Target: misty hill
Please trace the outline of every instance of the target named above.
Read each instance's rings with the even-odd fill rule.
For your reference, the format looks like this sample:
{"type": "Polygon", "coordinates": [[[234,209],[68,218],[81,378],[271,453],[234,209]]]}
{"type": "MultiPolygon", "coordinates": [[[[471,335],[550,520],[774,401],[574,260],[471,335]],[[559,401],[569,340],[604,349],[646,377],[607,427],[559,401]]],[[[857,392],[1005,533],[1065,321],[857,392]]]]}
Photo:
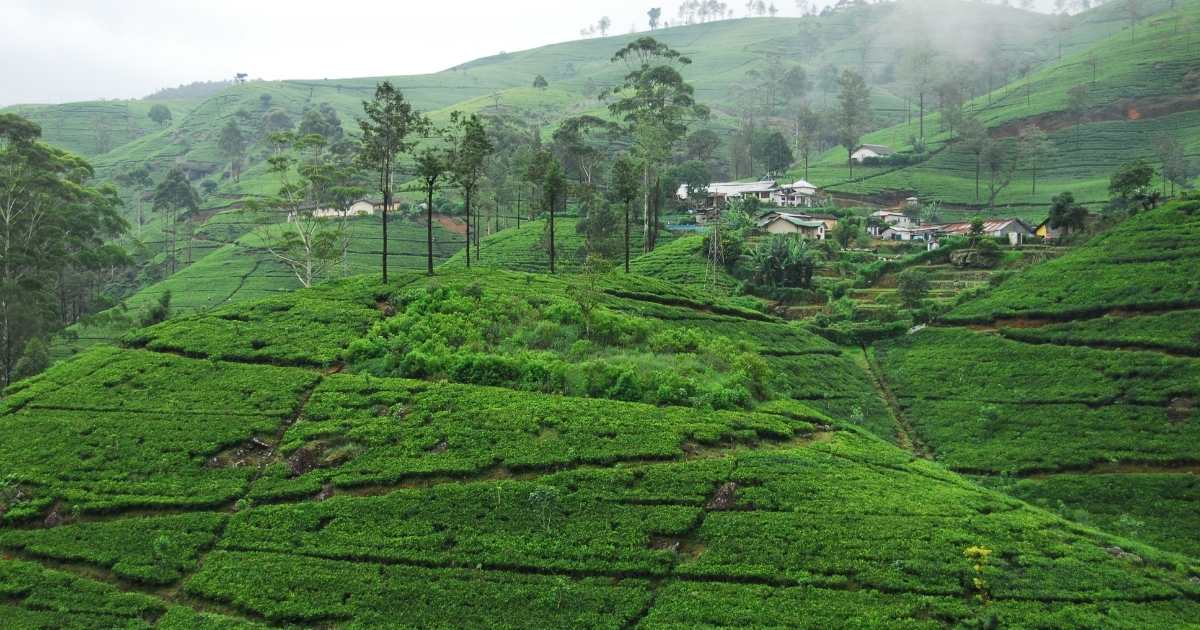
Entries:
{"type": "MultiPolygon", "coordinates": [[[[804,66],[814,78],[822,66],[860,67],[869,75],[884,74],[897,57],[896,51],[918,34],[964,58],[981,59],[988,53],[973,34],[992,33],[1014,51],[1046,59],[1054,48],[1049,16],[982,4],[943,0],[932,2],[875,5],[812,18],[737,19],[659,29],[652,36],[692,57],[695,63],[685,71],[685,77],[696,86],[699,98],[723,111],[731,110],[749,71],[775,57],[804,66]]],[[[170,128],[154,134],[147,124],[141,136],[113,143],[110,151],[99,151],[96,143],[77,136],[103,122],[114,129],[131,119],[144,120],[149,101],[117,102],[100,110],[89,104],[21,108],[22,114],[43,125],[46,139],[93,158],[102,174],[139,161],[159,168],[185,161],[199,170],[221,168],[214,137],[223,123],[240,108],[256,114],[277,106],[298,121],[305,106],[325,102],[333,105],[348,126],[361,112],[361,101],[369,97],[380,77],[374,78],[256,82],[232,86],[216,94],[166,102],[179,109],[170,128]]],[[[611,54],[637,36],[619,35],[576,41],[476,60],[436,74],[389,78],[419,107],[428,111],[495,106],[494,94],[498,94],[501,107],[538,112],[547,126],[566,114],[602,108],[595,98],[601,89],[613,85],[625,71],[622,65],[610,63],[611,54]],[[547,91],[527,90],[539,74],[550,83],[547,91]]],[[[876,96],[876,107],[884,116],[897,117],[900,106],[899,86],[882,85],[876,96]]],[[[1078,46],[1092,36],[1088,28],[1068,35],[1068,47],[1078,46]]],[[[235,193],[246,187],[224,186],[235,193]]]]}
{"type": "MultiPolygon", "coordinates": [[[[1022,216],[1037,222],[1044,218],[1051,197],[1066,190],[1096,209],[1108,200],[1108,180],[1121,164],[1140,158],[1160,167],[1159,141],[1168,137],[1179,143],[1189,160],[1200,158],[1200,37],[1187,26],[1200,18],[1200,7],[1193,3],[1141,20],[1131,35],[1128,19],[1113,2],[1093,12],[1096,18],[1107,16],[1111,25],[1125,18],[1124,28],[1033,69],[1025,76],[967,104],[966,111],[978,117],[989,133],[1015,155],[1021,154],[1020,134],[1034,125],[1048,135],[1049,154],[1037,160],[1019,159],[1011,183],[997,193],[996,202],[1005,216],[1022,216]],[[1083,93],[1078,105],[1072,105],[1072,90],[1083,93]]],[[[988,203],[991,172],[983,165],[978,196],[976,192],[976,156],[969,141],[947,127],[944,117],[932,106],[925,120],[927,152],[909,164],[862,166],[849,181],[844,149],[828,151],[810,171],[810,178],[828,185],[835,192],[890,203],[914,194],[926,200],[977,208],[988,203]]],[[[915,121],[876,131],[863,140],[911,153],[919,123],[915,121]]]]}

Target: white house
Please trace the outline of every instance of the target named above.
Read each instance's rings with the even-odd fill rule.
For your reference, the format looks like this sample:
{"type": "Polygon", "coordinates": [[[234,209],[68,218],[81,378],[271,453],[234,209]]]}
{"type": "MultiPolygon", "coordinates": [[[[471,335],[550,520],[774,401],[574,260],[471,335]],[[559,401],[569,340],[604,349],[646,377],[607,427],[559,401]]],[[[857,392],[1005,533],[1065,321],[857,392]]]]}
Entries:
{"type": "Polygon", "coordinates": [[[918,222],[904,213],[885,210],[875,212],[870,216],[874,218],[880,223],[887,226],[895,226],[907,228],[917,227],[918,222]]]}
{"type": "Polygon", "coordinates": [[[851,159],[855,162],[860,164],[866,159],[887,157],[895,154],[895,151],[885,145],[867,144],[863,144],[851,154],[851,159]]]}
{"type": "Polygon", "coordinates": [[[814,207],[817,203],[817,190],[816,186],[804,180],[799,180],[789,185],[779,187],[771,193],[770,200],[776,205],[782,207],[814,207]]]}
{"type": "Polygon", "coordinates": [[[315,218],[332,218],[349,217],[372,216],[375,212],[375,206],[372,202],[365,200],[359,200],[344,211],[340,209],[332,208],[321,208],[313,210],[312,215],[315,218]]]}
{"type": "MultiPolygon", "coordinates": [[[[772,179],[753,182],[718,182],[708,185],[703,207],[717,207],[725,205],[729,200],[733,200],[753,197],[764,203],[768,202],[781,207],[812,207],[817,205],[817,187],[809,182],[802,180],[782,186],[772,179]]],[[[683,184],[676,190],[676,195],[681,201],[692,198],[687,185],[683,184]]]]}
{"type": "Polygon", "coordinates": [[[903,226],[890,226],[880,234],[880,238],[884,240],[889,240],[910,241],[917,240],[929,242],[935,240],[940,231],[940,226],[905,227],[903,226]]]}

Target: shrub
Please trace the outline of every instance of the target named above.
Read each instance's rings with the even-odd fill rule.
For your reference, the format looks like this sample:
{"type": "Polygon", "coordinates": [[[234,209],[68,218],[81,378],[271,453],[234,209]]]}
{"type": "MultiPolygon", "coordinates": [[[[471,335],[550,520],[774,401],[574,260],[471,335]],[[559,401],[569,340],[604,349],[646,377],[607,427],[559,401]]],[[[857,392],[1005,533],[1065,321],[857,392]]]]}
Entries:
{"type": "Polygon", "coordinates": [[[918,269],[908,269],[897,276],[899,294],[903,303],[910,308],[918,307],[928,294],[931,284],[928,273],[918,269]]]}

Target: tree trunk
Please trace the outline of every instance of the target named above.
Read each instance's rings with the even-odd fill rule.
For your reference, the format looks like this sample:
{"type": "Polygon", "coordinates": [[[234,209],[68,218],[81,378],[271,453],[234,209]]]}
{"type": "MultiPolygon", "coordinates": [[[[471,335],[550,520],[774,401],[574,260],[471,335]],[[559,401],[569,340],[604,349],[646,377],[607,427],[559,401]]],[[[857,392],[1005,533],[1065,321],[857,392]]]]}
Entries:
{"type": "Polygon", "coordinates": [[[390,184],[385,184],[384,197],[384,204],[381,216],[382,226],[382,254],[381,263],[383,284],[388,283],[388,223],[387,219],[389,206],[391,205],[391,193],[390,184]]]}
{"type": "Polygon", "coordinates": [[[647,247],[650,241],[651,203],[650,168],[648,160],[644,168],[644,204],[643,227],[643,253],[649,253],[647,247]]]}
{"type": "Polygon", "coordinates": [[[849,176],[851,180],[853,177],[853,151],[848,148],[848,158],[849,176]]]}
{"type": "Polygon", "coordinates": [[[921,91],[919,95],[919,137],[923,142],[924,138],[924,91],[921,91]]]}
{"type": "Polygon", "coordinates": [[[980,176],[981,166],[980,157],[977,155],[976,167],[975,172],[975,191],[976,201],[979,202],[980,190],[980,176]]]}
{"type": "Polygon", "coordinates": [[[432,205],[433,191],[435,182],[431,181],[427,183],[427,274],[431,276],[434,275],[433,255],[432,205]]]}
{"type": "Polygon", "coordinates": [[[630,202],[627,200],[624,204],[624,264],[626,274],[630,273],[630,202]]]}
{"type": "Polygon", "coordinates": [[[555,211],[556,199],[551,198],[549,205],[549,270],[551,274],[555,274],[555,259],[556,255],[555,244],[555,211]]]}
{"type": "Polygon", "coordinates": [[[652,251],[655,249],[659,232],[659,228],[662,199],[662,181],[660,177],[656,177],[655,193],[653,207],[653,213],[651,229],[651,237],[648,250],[652,251]]]}
{"type": "Polygon", "coordinates": [[[1032,168],[1032,194],[1036,195],[1037,175],[1037,168],[1036,163],[1032,168]]]}
{"type": "Polygon", "coordinates": [[[466,267],[469,269],[471,265],[471,227],[472,223],[471,206],[471,196],[470,189],[464,189],[466,224],[466,233],[465,237],[466,245],[466,267]]]}

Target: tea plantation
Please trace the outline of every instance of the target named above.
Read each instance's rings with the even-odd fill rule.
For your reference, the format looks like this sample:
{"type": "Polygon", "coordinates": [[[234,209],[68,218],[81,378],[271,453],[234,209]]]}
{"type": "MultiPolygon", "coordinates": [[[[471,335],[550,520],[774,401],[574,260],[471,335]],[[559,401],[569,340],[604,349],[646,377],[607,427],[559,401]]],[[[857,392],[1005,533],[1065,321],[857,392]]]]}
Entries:
{"type": "MultiPolygon", "coordinates": [[[[490,270],[398,275],[388,286],[372,278],[352,278],[285,295],[200,312],[129,333],[123,347],[97,347],[5,392],[0,423],[0,617],[11,627],[129,628],[324,627],[914,627],[1180,627],[1200,619],[1200,562],[1107,533],[1103,514],[1083,526],[978,484],[876,437],[896,439],[898,428],[858,358],[833,344],[745,305],[644,276],[611,275],[556,277],[490,270]]],[[[1107,389],[1099,379],[1054,394],[1063,406],[1116,398],[1149,415],[1175,390],[1152,379],[1155,370],[1192,370],[1186,359],[1152,354],[1133,366],[1129,386],[1107,389]]],[[[1067,348],[1065,358],[1103,374],[1114,368],[1086,348],[1067,348]]],[[[1001,489],[1045,504],[1057,488],[1019,486],[1001,489]]],[[[898,372],[891,379],[897,391],[927,392],[898,372]]],[[[1181,425],[1170,447],[1183,454],[1192,435],[1181,425]]],[[[904,341],[947,335],[978,336],[975,332],[935,330],[904,341]]],[[[899,345],[881,352],[892,367],[908,349],[899,345]]]]}
{"type": "Polygon", "coordinates": [[[1200,533],[1195,516],[1200,513],[1200,415],[1195,404],[1200,395],[1200,289],[1196,277],[1195,233],[1200,226],[1200,202],[1184,200],[1133,217],[1064,256],[1026,270],[977,299],[962,304],[944,317],[945,325],[877,345],[874,351],[908,421],[938,460],[954,470],[978,476],[977,480],[1085,523],[1191,555],[1200,554],[1200,533]]]}

